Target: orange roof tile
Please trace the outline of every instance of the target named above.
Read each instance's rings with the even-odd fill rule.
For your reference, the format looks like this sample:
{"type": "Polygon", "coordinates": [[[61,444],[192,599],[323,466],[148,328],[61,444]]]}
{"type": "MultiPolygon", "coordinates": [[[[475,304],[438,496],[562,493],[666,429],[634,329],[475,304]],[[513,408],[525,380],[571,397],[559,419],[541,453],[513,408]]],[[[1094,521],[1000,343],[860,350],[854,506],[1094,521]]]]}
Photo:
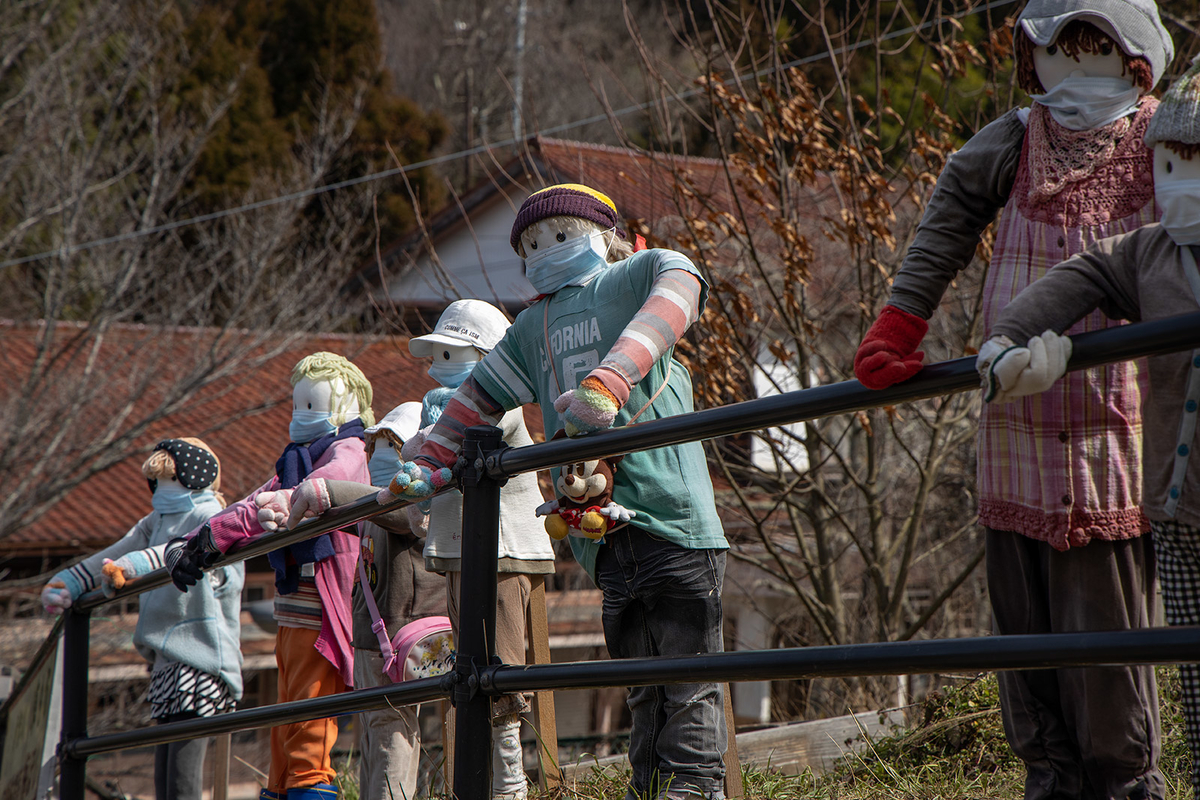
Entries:
{"type": "MultiPolygon", "coordinates": [[[[373,408],[378,419],[400,402],[419,399],[437,383],[427,374],[427,364],[408,355],[406,338],[325,334],[297,337],[255,374],[239,374],[220,386],[209,387],[185,410],[170,416],[141,441],[146,447],[164,438],[189,435],[202,437],[221,459],[223,493],[230,501],[244,496],[272,476],[276,459],[288,442],[291,391],[290,373],[297,360],[310,353],[323,350],[342,354],[359,366],[373,385],[373,408]]],[[[151,509],[148,488],[140,470],[145,453],[135,455],[85,480],[35,522],[5,538],[0,547],[6,556],[66,556],[91,552],[116,540],[151,509]]],[[[0,334],[4,342],[0,364],[9,376],[29,374],[39,324],[0,322],[0,334]]],[[[133,341],[146,338],[143,326],[115,326],[106,337],[102,359],[117,366],[108,374],[112,381],[120,381],[133,341]]],[[[180,329],[156,335],[191,358],[193,339],[212,332],[180,329]]],[[[541,415],[532,406],[525,415],[535,439],[541,436],[541,415]]],[[[80,327],[62,322],[64,337],[80,327]]],[[[106,411],[101,401],[97,414],[106,411]]]]}

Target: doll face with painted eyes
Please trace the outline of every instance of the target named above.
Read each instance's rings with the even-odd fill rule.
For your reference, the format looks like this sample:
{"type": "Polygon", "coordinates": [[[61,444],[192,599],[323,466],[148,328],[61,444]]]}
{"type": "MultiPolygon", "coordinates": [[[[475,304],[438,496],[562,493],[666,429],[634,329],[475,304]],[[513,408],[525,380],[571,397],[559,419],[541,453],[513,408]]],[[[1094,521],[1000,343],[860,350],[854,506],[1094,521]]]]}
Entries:
{"type": "Polygon", "coordinates": [[[594,222],[577,217],[565,216],[558,216],[544,219],[530,225],[522,233],[520,239],[522,257],[527,258],[534,253],[543,251],[573,239],[598,233],[609,230],[594,222]]]}
{"type": "Polygon", "coordinates": [[[1200,180],[1200,154],[1190,158],[1185,158],[1170,149],[1164,143],[1160,142],[1154,146],[1154,178],[1156,186],[1177,182],[1200,180]]]}
{"type": "Polygon", "coordinates": [[[1079,51],[1073,56],[1067,54],[1055,43],[1045,46],[1035,46],[1033,50],[1034,66],[1039,80],[1047,92],[1069,76],[1080,77],[1094,77],[1123,78],[1133,85],[1134,77],[1126,72],[1124,57],[1119,49],[1112,41],[1103,43],[1098,52],[1079,51]]]}
{"type": "Polygon", "coordinates": [[[456,366],[466,363],[472,363],[481,360],[483,354],[477,349],[470,345],[455,345],[435,344],[431,354],[435,365],[447,365],[456,366]]]}
{"type": "Polygon", "coordinates": [[[293,390],[293,411],[313,412],[332,415],[334,423],[339,425],[357,416],[360,412],[357,399],[353,393],[348,392],[344,382],[339,377],[332,380],[315,380],[306,376],[297,382],[293,390]]]}

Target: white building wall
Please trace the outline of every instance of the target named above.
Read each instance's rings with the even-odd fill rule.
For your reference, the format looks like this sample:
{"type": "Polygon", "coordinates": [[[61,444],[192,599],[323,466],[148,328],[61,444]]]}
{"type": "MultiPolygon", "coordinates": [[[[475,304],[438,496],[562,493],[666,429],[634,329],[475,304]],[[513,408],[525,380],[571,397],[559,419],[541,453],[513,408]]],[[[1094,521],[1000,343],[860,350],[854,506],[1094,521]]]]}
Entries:
{"type": "MultiPolygon", "coordinates": [[[[428,254],[421,256],[413,267],[400,267],[398,277],[388,282],[390,298],[399,305],[437,308],[461,298],[474,298],[501,305],[520,306],[537,295],[524,276],[522,261],[508,244],[515,213],[507,202],[500,202],[472,212],[470,228],[461,223],[440,236],[435,250],[444,270],[437,269],[428,254]]],[[[524,198],[514,197],[513,201],[519,204],[524,198]]]]}
{"type": "MultiPolygon", "coordinates": [[[[794,365],[780,363],[764,346],[758,356],[758,363],[753,373],[753,384],[757,397],[761,398],[802,389],[794,365]]],[[[784,471],[802,471],[808,468],[808,456],[801,443],[776,428],[766,430],[765,436],[769,437],[781,448],[783,456],[793,469],[784,467],[784,471]]],[[[763,438],[765,434],[755,432],[751,440],[751,460],[753,465],[759,469],[772,472],[776,471],[776,463],[771,444],[763,438]]],[[[802,437],[805,432],[805,423],[795,423],[782,428],[793,436],[802,437]]]]}

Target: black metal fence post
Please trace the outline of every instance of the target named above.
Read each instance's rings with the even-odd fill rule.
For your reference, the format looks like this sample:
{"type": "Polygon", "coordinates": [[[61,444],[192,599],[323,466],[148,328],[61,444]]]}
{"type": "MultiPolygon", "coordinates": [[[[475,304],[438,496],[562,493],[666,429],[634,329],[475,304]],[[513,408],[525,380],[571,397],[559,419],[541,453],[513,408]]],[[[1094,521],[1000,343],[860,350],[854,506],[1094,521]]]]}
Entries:
{"type": "Polygon", "coordinates": [[[84,800],[86,785],[86,758],[71,755],[63,750],[62,743],[87,736],[88,686],[88,666],[90,639],[90,611],[71,609],[66,612],[63,631],[63,660],[62,727],[60,742],[60,800],[84,800]]]}
{"type": "Polygon", "coordinates": [[[495,631],[500,493],[501,483],[488,474],[486,459],[502,445],[502,430],[488,426],[475,426],[466,429],[463,450],[466,465],[458,481],[463,495],[461,564],[458,633],[455,668],[457,682],[454,693],[456,728],[454,748],[454,796],[459,800],[483,800],[491,794],[492,756],[490,708],[492,699],[480,690],[480,671],[492,662],[496,654],[495,631]]]}

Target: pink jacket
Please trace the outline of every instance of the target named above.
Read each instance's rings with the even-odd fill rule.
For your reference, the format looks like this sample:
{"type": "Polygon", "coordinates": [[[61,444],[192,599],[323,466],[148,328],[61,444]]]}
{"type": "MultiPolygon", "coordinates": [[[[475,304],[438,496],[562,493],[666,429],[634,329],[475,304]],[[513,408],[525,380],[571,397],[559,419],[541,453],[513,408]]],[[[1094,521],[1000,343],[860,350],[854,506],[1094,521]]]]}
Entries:
{"type": "MultiPolygon", "coordinates": [[[[358,536],[343,530],[329,533],[335,552],[334,556],[317,563],[315,571],[316,583],[323,605],[322,627],[315,648],[338,669],[347,686],[353,686],[351,591],[358,553],[358,536]]],[[[276,476],[238,502],[232,504],[208,521],[215,545],[223,552],[246,544],[265,532],[257,518],[258,508],[253,499],[261,492],[278,490],[280,484],[276,476]]],[[[355,437],[333,442],[314,464],[313,470],[307,477],[371,484],[363,443],[355,437]]]]}

